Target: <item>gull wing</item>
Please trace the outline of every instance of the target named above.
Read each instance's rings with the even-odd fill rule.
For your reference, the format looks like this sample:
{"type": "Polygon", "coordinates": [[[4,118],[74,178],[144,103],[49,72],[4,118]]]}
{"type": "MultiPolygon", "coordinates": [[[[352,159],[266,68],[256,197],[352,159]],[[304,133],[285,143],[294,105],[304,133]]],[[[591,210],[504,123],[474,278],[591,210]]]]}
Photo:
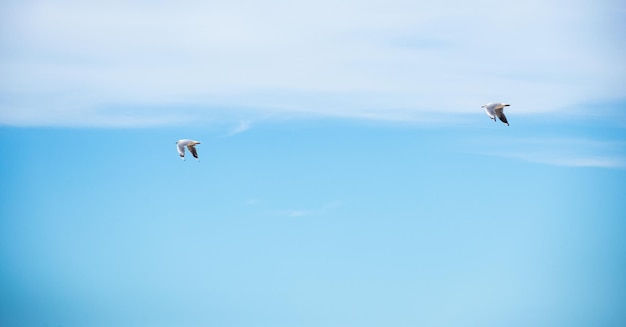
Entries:
{"type": "Polygon", "coordinates": [[[185,160],[185,142],[179,141],[177,143],[177,149],[180,156],[182,160],[185,160]]]}
{"type": "Polygon", "coordinates": [[[194,158],[198,159],[198,155],[197,151],[195,147],[195,144],[188,144],[187,147],[193,156],[194,158]]]}
{"type": "Polygon", "coordinates": [[[490,103],[484,106],[483,106],[487,115],[492,119],[495,121],[496,116],[495,109],[496,105],[492,103],[490,103]]]}
{"type": "Polygon", "coordinates": [[[508,126],[509,126],[509,124],[505,115],[503,112],[503,108],[505,107],[501,106],[503,107],[496,108],[495,112],[498,119],[504,123],[508,126]]]}

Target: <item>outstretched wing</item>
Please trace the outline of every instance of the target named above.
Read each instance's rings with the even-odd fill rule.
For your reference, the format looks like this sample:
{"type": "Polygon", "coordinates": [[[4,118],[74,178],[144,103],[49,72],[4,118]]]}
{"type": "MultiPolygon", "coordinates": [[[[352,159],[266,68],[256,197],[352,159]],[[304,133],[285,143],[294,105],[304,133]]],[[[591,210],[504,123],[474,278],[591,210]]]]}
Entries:
{"type": "Polygon", "coordinates": [[[197,151],[195,147],[195,144],[189,144],[187,147],[193,156],[194,158],[198,159],[198,155],[197,151]]]}
{"type": "Polygon", "coordinates": [[[491,119],[495,120],[496,117],[494,108],[495,108],[494,104],[491,104],[491,103],[484,106],[482,107],[484,108],[486,113],[491,119]]]}
{"type": "Polygon", "coordinates": [[[503,107],[499,108],[497,108],[495,112],[499,120],[506,124],[508,127],[509,125],[509,124],[505,115],[503,112],[503,107]]]}
{"type": "Polygon", "coordinates": [[[184,161],[185,153],[185,149],[184,151],[185,146],[184,146],[183,142],[177,142],[177,149],[179,154],[182,160],[183,159],[184,161]]]}

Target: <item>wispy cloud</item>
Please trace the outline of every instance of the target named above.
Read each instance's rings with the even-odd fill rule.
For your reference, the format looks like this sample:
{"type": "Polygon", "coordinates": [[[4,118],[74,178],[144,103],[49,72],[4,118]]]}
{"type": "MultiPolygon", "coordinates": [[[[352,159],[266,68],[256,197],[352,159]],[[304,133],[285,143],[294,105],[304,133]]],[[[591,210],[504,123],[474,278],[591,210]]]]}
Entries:
{"type": "Polygon", "coordinates": [[[283,210],[275,211],[279,216],[294,217],[301,217],[317,215],[321,215],[329,213],[331,211],[343,206],[343,202],[337,200],[326,203],[321,206],[317,208],[309,209],[295,209],[283,210]]]}
{"type": "Polygon", "coordinates": [[[252,125],[252,121],[241,121],[237,126],[230,131],[228,132],[227,136],[234,136],[234,135],[242,133],[250,129],[252,125]]]}
{"type": "Polygon", "coordinates": [[[586,156],[577,156],[569,154],[556,154],[534,153],[498,153],[497,156],[515,158],[530,162],[560,166],[579,167],[615,168],[626,168],[626,158],[620,157],[606,157],[590,155],[586,156]]]}
{"type": "Polygon", "coordinates": [[[580,167],[615,168],[626,169],[626,142],[620,141],[601,141],[585,139],[546,138],[544,139],[529,139],[521,140],[509,139],[496,142],[495,147],[506,149],[499,151],[484,151],[483,153],[489,155],[519,159],[530,162],[560,166],[580,167]]]}
{"type": "Polygon", "coordinates": [[[626,65],[610,36],[622,30],[620,19],[610,19],[611,5],[594,1],[531,0],[513,5],[494,0],[421,2],[401,0],[363,2],[352,0],[297,3],[281,0],[266,2],[186,1],[174,4],[117,1],[93,2],[43,0],[9,2],[1,4],[0,41],[3,50],[0,63],[0,124],[95,124],[145,125],[167,123],[163,116],[177,117],[181,107],[193,106],[200,109],[189,111],[184,121],[209,120],[216,112],[241,108],[261,116],[268,111],[279,114],[306,113],[316,115],[390,120],[407,119],[419,120],[434,113],[466,113],[493,99],[516,103],[519,114],[557,110],[577,103],[623,95],[626,65]],[[115,112],[121,107],[159,108],[142,111],[127,121],[115,112]]]}
{"type": "Polygon", "coordinates": [[[311,211],[305,210],[289,210],[291,211],[286,211],[285,214],[290,217],[302,217],[311,215],[315,212],[311,211]]]}

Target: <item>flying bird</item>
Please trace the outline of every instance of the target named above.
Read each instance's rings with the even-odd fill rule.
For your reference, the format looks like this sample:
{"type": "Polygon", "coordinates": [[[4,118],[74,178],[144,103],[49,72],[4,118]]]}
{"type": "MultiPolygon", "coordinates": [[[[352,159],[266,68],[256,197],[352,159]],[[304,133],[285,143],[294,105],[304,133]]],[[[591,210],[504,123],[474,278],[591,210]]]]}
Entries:
{"type": "Polygon", "coordinates": [[[199,142],[194,140],[186,139],[181,139],[176,142],[177,146],[177,149],[180,156],[183,161],[185,160],[185,146],[197,161],[198,159],[198,155],[197,151],[195,147],[196,144],[202,144],[199,142]]]}
{"type": "Polygon", "coordinates": [[[485,110],[488,116],[495,121],[496,121],[496,117],[508,126],[509,126],[509,124],[506,117],[503,112],[504,107],[509,106],[510,106],[510,104],[502,103],[489,103],[481,107],[485,109],[485,110]]]}

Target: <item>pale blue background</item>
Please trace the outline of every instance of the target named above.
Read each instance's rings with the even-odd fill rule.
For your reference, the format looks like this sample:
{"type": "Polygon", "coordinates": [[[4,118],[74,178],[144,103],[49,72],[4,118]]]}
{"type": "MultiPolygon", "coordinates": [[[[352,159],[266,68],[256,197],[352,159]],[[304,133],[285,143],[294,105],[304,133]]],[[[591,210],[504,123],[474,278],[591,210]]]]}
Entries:
{"type": "Polygon", "coordinates": [[[620,326],[624,321],[626,257],[624,196],[626,173],[624,169],[561,167],[469,153],[468,139],[501,135],[513,136],[548,128],[561,128],[565,133],[616,136],[619,131],[582,124],[567,125],[512,118],[512,127],[492,123],[480,113],[471,125],[460,128],[417,128],[334,121],[301,122],[289,127],[274,123],[228,138],[199,128],[121,129],[2,128],[2,196],[1,245],[2,324],[10,326],[393,326],[620,326]],[[200,162],[179,160],[173,141],[181,134],[201,139],[200,162]]]}
{"type": "Polygon", "coordinates": [[[418,1],[177,1],[4,1],[0,6],[0,282],[0,327],[145,327],[520,326],[625,326],[626,322],[626,74],[625,11],[621,1],[418,1]],[[492,101],[511,102],[506,112],[512,126],[491,122],[479,106],[492,101]],[[179,159],[174,142],[184,137],[199,140],[200,162],[179,159]]]}

